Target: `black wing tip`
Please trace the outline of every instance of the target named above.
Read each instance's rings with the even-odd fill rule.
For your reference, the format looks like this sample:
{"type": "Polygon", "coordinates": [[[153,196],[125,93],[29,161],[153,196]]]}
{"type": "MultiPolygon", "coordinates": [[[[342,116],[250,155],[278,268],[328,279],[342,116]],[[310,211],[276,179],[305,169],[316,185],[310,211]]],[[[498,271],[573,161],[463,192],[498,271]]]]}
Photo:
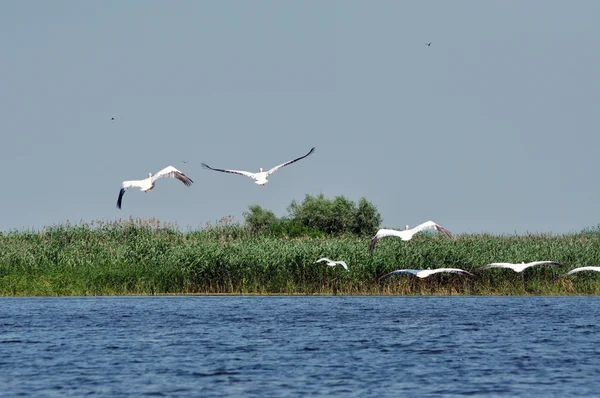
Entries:
{"type": "Polygon", "coordinates": [[[375,237],[373,238],[372,238],[368,247],[368,252],[372,252],[374,248],[378,241],[379,240],[375,237]]]}
{"type": "Polygon", "coordinates": [[[202,162],[201,165],[202,168],[207,169],[213,169],[206,163],[202,162]]]}
{"type": "Polygon", "coordinates": [[[121,188],[118,198],[117,205],[116,205],[118,209],[121,209],[122,203],[122,198],[126,190],[124,189],[126,188],[121,188]]]}
{"type": "Polygon", "coordinates": [[[194,181],[189,177],[183,173],[179,172],[180,173],[176,174],[177,178],[187,186],[189,187],[194,181]]]}

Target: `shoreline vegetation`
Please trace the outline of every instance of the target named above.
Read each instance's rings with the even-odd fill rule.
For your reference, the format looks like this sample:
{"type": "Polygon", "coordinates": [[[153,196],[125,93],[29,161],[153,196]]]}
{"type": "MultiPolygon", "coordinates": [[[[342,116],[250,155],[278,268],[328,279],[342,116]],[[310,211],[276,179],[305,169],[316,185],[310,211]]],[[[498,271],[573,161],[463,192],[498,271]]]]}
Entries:
{"type": "Polygon", "coordinates": [[[600,227],[570,234],[535,234],[498,236],[486,234],[462,234],[450,239],[434,233],[417,234],[409,243],[392,237],[382,239],[371,254],[367,250],[371,235],[346,232],[325,233],[320,229],[295,223],[293,217],[278,221],[262,209],[251,207],[251,214],[247,215],[244,223],[234,223],[231,216],[221,219],[217,224],[183,232],[174,224],[165,224],[156,219],[83,222],[46,227],[39,231],[12,231],[0,233],[0,296],[173,295],[210,295],[221,294],[244,295],[583,295],[600,295],[600,272],[584,272],[558,279],[572,268],[600,264],[600,227]],[[427,269],[425,268],[454,267],[475,273],[476,277],[440,273],[424,279],[396,275],[379,282],[379,276],[400,268],[427,269]],[[552,260],[568,264],[568,268],[538,266],[518,273],[505,269],[474,270],[488,263],[500,261],[517,262],[536,260],[552,260]],[[313,263],[321,256],[348,262],[349,270],[313,263]],[[251,218],[262,211],[271,221],[259,224],[251,218]]]}
{"type": "Polygon", "coordinates": [[[128,219],[111,222],[98,221],[50,226],[38,231],[31,230],[0,232],[0,296],[63,296],[213,294],[271,295],[600,295],[600,272],[582,272],[560,279],[569,269],[600,264],[600,227],[566,235],[536,234],[497,236],[486,234],[466,234],[450,237],[428,232],[418,233],[408,243],[392,236],[382,239],[372,252],[368,251],[370,240],[382,224],[382,218],[375,206],[363,198],[356,203],[342,196],[328,199],[321,195],[307,195],[302,202],[291,201],[287,216],[279,218],[272,212],[257,205],[250,205],[242,223],[235,223],[232,216],[224,217],[214,225],[206,224],[195,230],[182,231],[177,224],[164,223],[156,219],[128,219]],[[462,268],[476,275],[436,274],[425,279],[398,275],[379,280],[381,276],[397,269],[443,268],[462,268]],[[475,270],[491,262],[527,262],[539,260],[551,260],[570,265],[568,269],[549,266],[536,266],[519,273],[506,269],[475,270]],[[346,261],[350,270],[314,262],[322,257],[346,261]]]}

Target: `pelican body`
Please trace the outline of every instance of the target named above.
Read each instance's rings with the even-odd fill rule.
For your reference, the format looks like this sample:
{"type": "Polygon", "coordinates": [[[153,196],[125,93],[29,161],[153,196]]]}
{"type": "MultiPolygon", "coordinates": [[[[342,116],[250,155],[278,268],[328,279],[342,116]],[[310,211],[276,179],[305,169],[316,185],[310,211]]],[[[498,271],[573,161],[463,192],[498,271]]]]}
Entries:
{"type": "Polygon", "coordinates": [[[300,157],[286,162],[276,166],[270,169],[271,170],[264,171],[263,168],[259,168],[259,172],[254,173],[246,171],[240,170],[223,169],[215,168],[210,167],[207,163],[202,163],[203,168],[221,172],[236,174],[245,176],[253,179],[255,184],[265,187],[264,186],[268,181],[268,177],[275,172],[284,167],[289,165],[310,155],[315,151],[315,146],[305,155],[300,157]]]}
{"type": "Polygon", "coordinates": [[[183,182],[186,186],[190,186],[193,182],[191,179],[173,166],[168,166],[155,174],[149,173],[148,177],[142,180],[137,180],[123,181],[117,202],[117,208],[121,209],[123,194],[130,188],[138,188],[144,192],[148,192],[154,188],[156,180],[160,178],[175,178],[183,182]]]}
{"type": "Polygon", "coordinates": [[[321,258],[314,262],[317,263],[325,261],[327,262],[326,264],[331,267],[335,267],[338,263],[340,265],[348,271],[349,271],[348,267],[345,261],[334,261],[328,258],[321,258]]]}
{"type": "Polygon", "coordinates": [[[534,266],[541,265],[552,265],[554,266],[565,267],[569,265],[553,261],[535,261],[533,262],[527,262],[529,263],[521,262],[520,264],[516,263],[509,263],[505,262],[491,263],[481,267],[477,270],[481,270],[493,268],[508,268],[518,273],[522,272],[526,269],[534,266]]]}
{"type": "Polygon", "coordinates": [[[411,269],[401,269],[393,271],[380,277],[379,280],[381,280],[396,274],[411,274],[417,277],[422,279],[434,274],[439,273],[451,273],[466,274],[471,276],[475,276],[473,274],[467,271],[461,269],[455,268],[440,268],[436,269],[419,270],[411,269]]]}
{"type": "Polygon", "coordinates": [[[407,224],[405,230],[384,229],[379,229],[375,236],[371,240],[369,246],[368,251],[372,251],[379,240],[385,237],[392,236],[399,237],[403,241],[410,241],[415,234],[424,230],[436,230],[448,237],[452,237],[452,234],[447,230],[438,224],[432,221],[427,221],[411,229],[410,230],[407,224]]]}

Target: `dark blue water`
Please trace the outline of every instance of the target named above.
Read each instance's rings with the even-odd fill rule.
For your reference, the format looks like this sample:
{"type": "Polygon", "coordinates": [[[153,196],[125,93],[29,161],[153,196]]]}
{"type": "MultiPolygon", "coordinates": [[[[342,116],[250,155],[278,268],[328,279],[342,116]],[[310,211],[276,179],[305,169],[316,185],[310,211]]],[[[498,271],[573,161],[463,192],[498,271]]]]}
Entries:
{"type": "Polygon", "coordinates": [[[115,396],[341,396],[345,397],[416,396],[596,396],[600,395],[600,298],[594,297],[94,297],[86,298],[0,298],[0,396],[79,396],[88,395],[115,396]]]}

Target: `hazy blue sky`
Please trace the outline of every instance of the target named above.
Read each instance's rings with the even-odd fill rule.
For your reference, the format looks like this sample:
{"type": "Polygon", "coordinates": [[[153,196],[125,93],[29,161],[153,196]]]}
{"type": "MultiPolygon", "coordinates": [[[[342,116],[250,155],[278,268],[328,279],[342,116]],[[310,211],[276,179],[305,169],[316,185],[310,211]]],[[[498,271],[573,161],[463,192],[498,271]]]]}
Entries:
{"type": "Polygon", "coordinates": [[[600,1],[480,1],[147,1],[39,1],[8,0],[0,2],[0,130],[4,191],[0,213],[0,230],[35,228],[65,222],[154,217],[190,228],[232,214],[239,221],[249,204],[258,204],[282,216],[293,199],[301,201],[307,193],[370,199],[383,215],[383,226],[398,228],[432,219],[456,233],[572,232],[600,223],[600,185],[597,175],[600,140],[600,1]],[[142,178],[170,164],[180,169],[196,182],[189,189],[176,180],[160,180],[148,195],[132,188],[125,194],[122,211],[115,206],[122,180],[142,178]],[[272,175],[264,189],[245,177],[203,170],[201,161],[215,167],[257,171],[305,154],[314,145],[315,154],[272,175]]]}

